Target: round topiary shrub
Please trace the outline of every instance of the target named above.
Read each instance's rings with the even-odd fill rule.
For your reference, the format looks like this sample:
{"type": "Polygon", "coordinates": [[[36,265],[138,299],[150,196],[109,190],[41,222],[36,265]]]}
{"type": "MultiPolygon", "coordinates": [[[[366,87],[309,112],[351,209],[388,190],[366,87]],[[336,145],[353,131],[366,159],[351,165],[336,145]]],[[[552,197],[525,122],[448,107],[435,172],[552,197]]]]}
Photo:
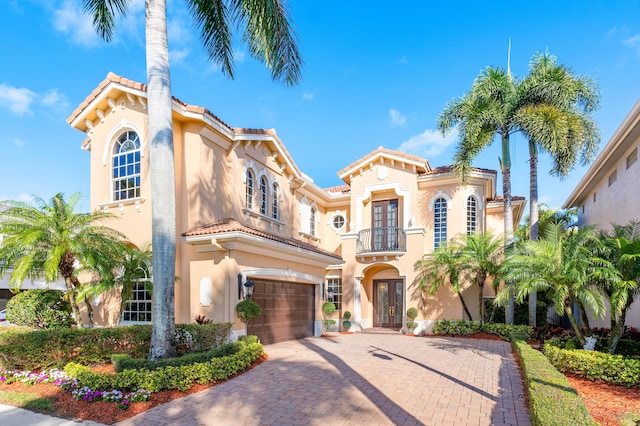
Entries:
{"type": "Polygon", "coordinates": [[[322,306],[322,310],[325,315],[330,315],[336,311],[336,307],[334,303],[332,302],[325,302],[322,306]]]}
{"type": "Polygon", "coordinates": [[[255,302],[249,299],[247,299],[240,302],[236,305],[236,311],[241,321],[246,324],[252,319],[258,316],[262,313],[261,307],[255,302]]]}
{"type": "Polygon", "coordinates": [[[416,319],[419,313],[417,308],[413,307],[407,310],[407,317],[412,321],[416,319]]]}
{"type": "Polygon", "coordinates": [[[350,311],[345,311],[343,314],[343,316],[345,320],[349,320],[351,318],[351,314],[350,311]]]}
{"type": "Polygon", "coordinates": [[[66,300],[62,291],[46,289],[30,290],[22,291],[8,301],[6,309],[7,313],[6,317],[7,321],[16,325],[26,326],[38,329],[70,328],[74,322],[71,316],[71,310],[69,302],[66,300]]]}
{"type": "Polygon", "coordinates": [[[344,320],[342,323],[343,331],[348,332],[350,330],[351,326],[351,322],[348,320],[344,320]]]}

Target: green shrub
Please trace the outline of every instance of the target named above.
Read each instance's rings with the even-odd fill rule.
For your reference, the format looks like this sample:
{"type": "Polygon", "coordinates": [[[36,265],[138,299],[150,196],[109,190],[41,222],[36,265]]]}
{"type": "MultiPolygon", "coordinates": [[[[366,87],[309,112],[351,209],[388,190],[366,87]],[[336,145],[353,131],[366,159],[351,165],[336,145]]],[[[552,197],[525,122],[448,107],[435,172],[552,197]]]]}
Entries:
{"type": "Polygon", "coordinates": [[[336,311],[336,305],[332,302],[324,302],[322,306],[322,310],[325,315],[330,315],[336,311]]]}
{"type": "Polygon", "coordinates": [[[448,335],[469,335],[480,332],[482,326],[479,321],[457,320],[438,320],[434,325],[432,332],[433,334],[448,335]]]}
{"type": "Polygon", "coordinates": [[[140,389],[145,389],[151,392],[158,392],[165,389],[177,389],[181,391],[186,391],[196,383],[204,384],[226,379],[232,375],[247,368],[257,359],[264,355],[264,350],[262,345],[258,343],[238,343],[240,349],[234,353],[210,359],[206,361],[176,366],[168,365],[153,370],[141,369],[127,369],[115,374],[95,373],[88,368],[75,363],[68,364],[65,368],[65,373],[77,379],[79,387],[86,386],[95,391],[112,390],[128,391],[140,389]]]}
{"type": "Polygon", "coordinates": [[[414,307],[410,308],[406,311],[407,317],[410,321],[414,321],[417,317],[419,313],[418,309],[414,307]]]}
{"type": "Polygon", "coordinates": [[[258,337],[254,335],[243,335],[238,338],[238,340],[243,342],[247,344],[254,343],[258,343],[259,341],[258,337]]]}
{"type": "Polygon", "coordinates": [[[570,372],[581,376],[591,380],[601,380],[608,383],[630,387],[640,387],[640,359],[636,358],[629,358],[619,355],[614,355],[593,351],[563,349],[557,346],[558,341],[548,341],[544,346],[544,353],[549,360],[551,364],[561,372],[570,372]]]}
{"type": "Polygon", "coordinates": [[[237,304],[235,308],[239,318],[244,324],[248,324],[250,320],[258,316],[262,313],[261,307],[254,301],[249,299],[245,299],[237,304]]]}
{"type": "Polygon", "coordinates": [[[351,327],[351,322],[347,320],[344,320],[342,323],[343,331],[349,331],[349,330],[351,327]]]}
{"type": "MultiPolygon", "coordinates": [[[[505,323],[505,311],[504,307],[498,307],[493,304],[493,299],[485,299],[485,310],[487,318],[488,319],[495,308],[495,312],[493,316],[493,323],[505,323]]],[[[528,302],[526,301],[520,304],[516,304],[514,311],[514,325],[528,325],[528,302]]],[[[547,323],[547,304],[542,301],[538,300],[536,306],[536,326],[545,326],[547,323]]]]}
{"type": "Polygon", "coordinates": [[[556,370],[542,353],[534,349],[524,341],[515,338],[512,342],[513,348],[519,358],[525,382],[525,386],[529,401],[531,422],[533,426],[592,425],[596,424],[590,416],[582,399],[571,386],[565,376],[556,370]]]}
{"type": "Polygon", "coordinates": [[[127,355],[116,354],[111,358],[115,371],[120,372],[130,369],[137,370],[154,370],[171,366],[183,366],[206,362],[214,358],[218,358],[235,354],[246,345],[241,341],[238,342],[228,343],[211,350],[203,352],[192,353],[178,357],[173,358],[161,359],[155,361],[151,361],[147,359],[133,358],[127,355]]]}
{"type": "Polygon", "coordinates": [[[491,334],[495,334],[500,336],[504,338],[505,340],[510,341],[514,335],[522,340],[526,340],[530,338],[532,334],[533,328],[527,325],[515,325],[507,324],[487,323],[482,326],[481,331],[491,334]]]}
{"type": "MultiPolygon", "coordinates": [[[[30,331],[17,330],[0,334],[0,368],[11,370],[38,370],[50,368],[61,368],[70,362],[74,362],[85,365],[108,363],[113,354],[126,354],[134,358],[144,358],[148,356],[151,333],[151,325],[129,326],[86,329],[61,329],[30,331]]],[[[191,334],[194,349],[215,347],[228,340],[231,327],[230,322],[220,324],[180,324],[175,327],[179,330],[186,330],[191,334]]]]}
{"type": "Polygon", "coordinates": [[[337,323],[336,322],[336,321],[332,319],[324,319],[322,322],[324,332],[323,330],[324,335],[325,334],[328,333],[330,328],[337,323]]]}
{"type": "Polygon", "coordinates": [[[343,316],[345,320],[349,320],[351,318],[351,314],[350,311],[345,311],[343,314],[343,316]]]}
{"type": "Polygon", "coordinates": [[[7,302],[7,321],[17,325],[26,326],[37,329],[70,328],[74,322],[71,316],[71,310],[69,302],[64,299],[64,293],[58,290],[42,289],[21,291],[7,302]]]}
{"type": "Polygon", "coordinates": [[[407,321],[406,324],[406,328],[408,329],[409,333],[413,333],[416,328],[417,328],[418,324],[417,322],[413,321],[407,321]]]}

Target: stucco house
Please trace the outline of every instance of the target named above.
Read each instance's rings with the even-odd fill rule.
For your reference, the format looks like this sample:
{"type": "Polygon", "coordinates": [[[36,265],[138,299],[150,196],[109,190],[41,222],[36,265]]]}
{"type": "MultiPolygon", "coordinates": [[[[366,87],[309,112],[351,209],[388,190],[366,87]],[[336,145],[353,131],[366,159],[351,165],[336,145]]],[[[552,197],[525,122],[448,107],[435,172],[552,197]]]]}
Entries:
{"type": "MultiPolygon", "coordinates": [[[[263,307],[263,314],[249,325],[248,332],[259,336],[266,343],[321,334],[322,303],[329,299],[337,305],[336,319],[350,310],[354,331],[374,327],[401,328],[406,320],[406,309],[415,305],[420,311],[418,332],[428,330],[435,319],[463,317],[461,301],[445,286],[436,295],[427,297],[416,289],[415,262],[458,233],[491,231],[501,235],[503,227],[503,201],[496,193],[497,171],[473,168],[468,185],[463,185],[449,167],[432,167],[426,159],[380,147],[337,172],[344,185],[323,189],[300,170],[274,130],[231,127],[207,109],[173,99],[173,108],[177,203],[176,322],[193,322],[195,315],[203,315],[215,321],[232,321],[234,336],[246,333],[233,308],[243,296],[245,282],[253,282],[253,299],[263,307]]],[[[108,224],[124,233],[139,248],[151,242],[151,210],[148,159],[146,86],[110,73],[67,120],[71,126],[87,134],[82,146],[89,154],[91,167],[91,207],[112,212],[120,218],[108,224]]],[[[144,290],[139,288],[123,313],[125,322],[151,320],[151,302],[144,290]]],[[[105,324],[112,324],[117,311],[102,301],[95,310],[96,319],[105,324]]],[[[525,203],[523,198],[514,198],[514,222],[518,223],[525,203]]],[[[476,300],[478,288],[470,284],[463,292],[471,300],[476,300]]],[[[478,316],[477,308],[469,304],[473,315],[478,316]]],[[[493,296],[489,285],[486,296],[493,296]]]]}
{"type": "MultiPolygon", "coordinates": [[[[629,113],[565,202],[563,208],[578,207],[578,225],[594,225],[603,229],[611,229],[611,224],[625,224],[632,220],[640,220],[640,197],[637,191],[633,189],[640,181],[640,163],[638,163],[638,151],[640,143],[640,101],[638,101],[629,113]]],[[[626,325],[640,327],[640,302],[635,301],[626,317],[626,325]]],[[[594,319],[589,322],[594,326],[610,327],[610,318],[608,314],[603,320],[594,319]]]]}

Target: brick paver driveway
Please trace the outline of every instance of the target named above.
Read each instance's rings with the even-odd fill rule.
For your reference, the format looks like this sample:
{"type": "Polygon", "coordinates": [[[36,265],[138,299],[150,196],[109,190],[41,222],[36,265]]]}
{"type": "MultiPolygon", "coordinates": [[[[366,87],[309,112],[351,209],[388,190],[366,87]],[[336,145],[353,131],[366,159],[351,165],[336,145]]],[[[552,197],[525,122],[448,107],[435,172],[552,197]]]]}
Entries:
{"type": "Polygon", "coordinates": [[[255,368],[238,377],[203,391],[157,407],[121,423],[125,425],[335,425],[417,425],[530,425],[523,395],[523,387],[517,366],[512,356],[509,343],[501,341],[439,337],[413,337],[391,334],[359,334],[339,335],[335,338],[311,338],[265,346],[270,359],[255,368]]]}

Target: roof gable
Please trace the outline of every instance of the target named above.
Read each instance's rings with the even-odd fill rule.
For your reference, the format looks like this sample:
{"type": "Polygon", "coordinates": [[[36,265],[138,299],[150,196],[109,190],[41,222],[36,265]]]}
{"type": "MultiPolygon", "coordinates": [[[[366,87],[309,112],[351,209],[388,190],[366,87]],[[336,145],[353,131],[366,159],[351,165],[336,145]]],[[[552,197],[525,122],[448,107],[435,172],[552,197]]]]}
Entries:
{"type": "Polygon", "coordinates": [[[340,178],[348,184],[350,184],[351,176],[358,173],[366,167],[377,162],[383,163],[388,162],[393,165],[398,164],[403,168],[407,168],[417,174],[430,172],[431,168],[427,160],[413,155],[398,151],[387,149],[381,146],[375,150],[357,160],[341,170],[337,173],[340,178]]]}

